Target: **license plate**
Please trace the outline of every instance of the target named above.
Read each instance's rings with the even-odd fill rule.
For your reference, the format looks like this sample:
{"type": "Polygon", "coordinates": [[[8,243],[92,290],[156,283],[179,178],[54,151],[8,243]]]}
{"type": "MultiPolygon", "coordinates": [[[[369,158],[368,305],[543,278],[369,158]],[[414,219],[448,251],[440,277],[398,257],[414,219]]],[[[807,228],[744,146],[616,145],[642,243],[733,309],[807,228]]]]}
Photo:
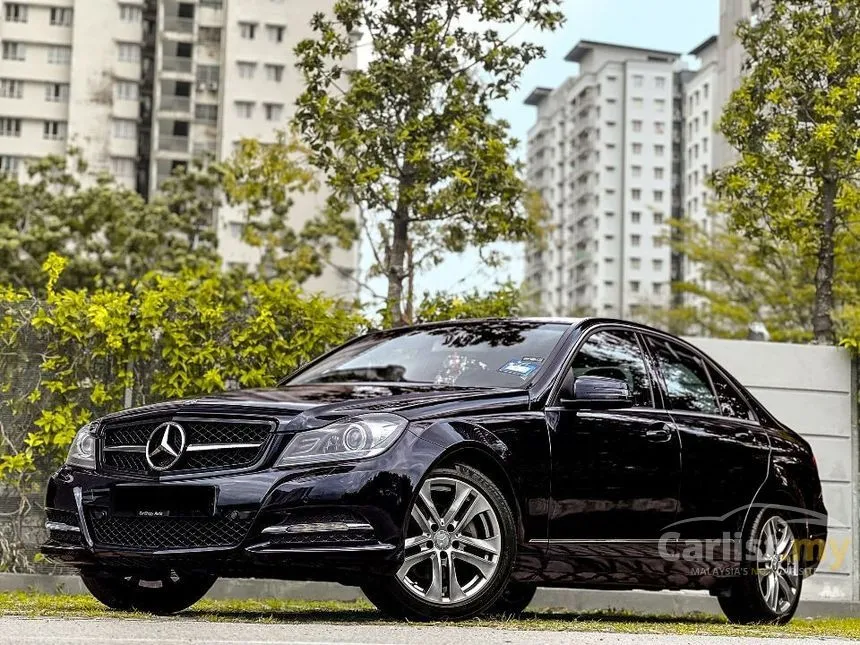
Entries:
{"type": "Polygon", "coordinates": [[[216,489],[210,486],[193,486],[160,485],[156,486],[116,486],[113,490],[111,500],[112,515],[158,518],[163,517],[210,517],[214,515],[216,500],[216,489]]]}

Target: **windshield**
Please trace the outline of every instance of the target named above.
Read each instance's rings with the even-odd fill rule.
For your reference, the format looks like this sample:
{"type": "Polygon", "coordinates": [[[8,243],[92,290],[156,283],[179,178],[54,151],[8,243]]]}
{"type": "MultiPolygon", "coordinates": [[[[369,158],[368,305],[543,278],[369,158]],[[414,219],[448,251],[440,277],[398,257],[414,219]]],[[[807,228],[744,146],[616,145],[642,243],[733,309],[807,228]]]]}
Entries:
{"type": "Polygon", "coordinates": [[[380,332],[363,338],[343,348],[285,383],[293,384],[360,382],[387,382],[433,384],[443,386],[472,387],[522,387],[538,373],[569,325],[551,323],[499,320],[380,332]]]}

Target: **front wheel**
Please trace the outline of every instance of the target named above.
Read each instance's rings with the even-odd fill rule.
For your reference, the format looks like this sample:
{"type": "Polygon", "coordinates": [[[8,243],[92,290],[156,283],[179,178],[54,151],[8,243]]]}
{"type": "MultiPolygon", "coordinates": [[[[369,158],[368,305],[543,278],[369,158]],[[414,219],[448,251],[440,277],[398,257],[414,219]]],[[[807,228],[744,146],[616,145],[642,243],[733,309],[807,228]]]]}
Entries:
{"type": "Polygon", "coordinates": [[[89,572],[81,572],[81,578],[85,586],[95,598],[110,609],[130,611],[135,610],[160,615],[169,615],[185,610],[201,599],[210,589],[217,578],[212,575],[179,573],[173,569],[162,573],[144,572],[139,573],[89,572]]]}
{"type": "Polygon", "coordinates": [[[531,603],[537,591],[537,585],[532,583],[521,583],[512,581],[508,583],[503,592],[486,613],[490,615],[499,616],[517,616],[523,613],[531,603]]]}
{"type": "Polygon", "coordinates": [[[510,506],[495,483],[479,471],[464,465],[433,470],[424,482],[410,510],[410,518],[405,537],[405,556],[403,564],[395,574],[367,582],[362,588],[369,599],[383,612],[393,616],[417,619],[461,619],[475,616],[489,609],[499,598],[507,584],[516,549],[516,532],[514,518],[510,506]]]}
{"type": "Polygon", "coordinates": [[[796,611],[800,598],[803,580],[800,564],[799,549],[789,522],[774,510],[765,508],[757,516],[750,528],[749,556],[746,563],[749,568],[744,575],[729,588],[727,595],[719,597],[720,606],[730,622],[744,624],[787,624],[796,611]]]}

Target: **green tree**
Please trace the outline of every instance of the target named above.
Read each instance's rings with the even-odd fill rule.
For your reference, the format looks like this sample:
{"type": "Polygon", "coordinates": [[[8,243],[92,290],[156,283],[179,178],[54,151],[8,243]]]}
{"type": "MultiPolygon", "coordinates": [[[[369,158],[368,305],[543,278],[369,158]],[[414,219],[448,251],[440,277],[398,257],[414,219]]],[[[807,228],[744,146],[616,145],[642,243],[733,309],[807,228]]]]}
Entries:
{"type": "Polygon", "coordinates": [[[199,209],[191,207],[187,187],[181,177],[171,184],[173,192],[149,204],[137,193],[118,184],[108,175],[90,173],[85,164],[74,151],[69,157],[46,157],[29,166],[29,180],[21,182],[7,175],[0,176],[0,283],[37,291],[44,285],[40,266],[53,252],[70,255],[68,266],[62,277],[63,286],[74,288],[87,286],[116,285],[141,277],[152,269],[175,271],[180,267],[214,263],[217,257],[215,231],[199,209]]]}
{"type": "Polygon", "coordinates": [[[415,323],[482,318],[496,318],[517,317],[534,313],[529,306],[528,298],[524,295],[523,288],[509,281],[488,292],[476,290],[460,295],[453,295],[447,292],[425,293],[417,309],[415,323]]]}
{"type": "Polygon", "coordinates": [[[374,245],[372,274],[387,278],[386,317],[394,326],[406,323],[411,305],[411,289],[405,288],[418,270],[439,263],[445,253],[460,253],[473,244],[479,247],[498,241],[524,241],[540,234],[540,226],[524,203],[528,192],[511,152],[517,143],[509,135],[508,124],[492,117],[492,102],[509,99],[526,64],[545,55],[542,46],[515,40],[520,27],[552,31],[564,21],[556,0],[338,0],[331,19],[320,12],[311,21],[316,36],[297,45],[298,66],[308,86],[297,102],[296,124],[310,148],[312,164],[325,171],[332,194],[328,202],[329,211],[338,215],[359,204],[365,213],[361,224],[374,245]],[[355,33],[368,34],[373,56],[366,70],[345,71],[356,50],[355,33]]]}
{"type": "Polygon", "coordinates": [[[838,272],[837,249],[843,244],[860,205],[857,188],[860,170],[860,2],[854,0],[770,0],[758,21],[741,24],[737,35],[748,56],[743,83],[728,104],[718,128],[740,155],[735,163],[715,174],[715,188],[727,207],[732,227],[747,236],[773,239],[777,247],[783,243],[800,256],[814,261],[813,283],[815,291],[811,324],[814,341],[829,344],[835,340],[834,311],[838,303],[833,281],[838,272]]]}

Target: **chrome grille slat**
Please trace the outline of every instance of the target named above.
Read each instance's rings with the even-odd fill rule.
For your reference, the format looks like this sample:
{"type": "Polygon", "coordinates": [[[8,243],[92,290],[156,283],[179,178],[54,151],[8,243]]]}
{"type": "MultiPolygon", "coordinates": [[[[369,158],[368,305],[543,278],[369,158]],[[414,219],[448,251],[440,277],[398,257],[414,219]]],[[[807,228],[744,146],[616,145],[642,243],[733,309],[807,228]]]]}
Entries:
{"type": "Polygon", "coordinates": [[[261,460],[277,425],[274,421],[259,419],[205,418],[176,416],[172,417],[160,417],[129,421],[116,420],[105,425],[101,442],[101,464],[105,472],[131,475],[141,477],[151,477],[215,471],[232,471],[251,467],[261,460]],[[181,460],[172,468],[161,473],[153,473],[147,462],[146,446],[152,433],[163,424],[170,421],[181,424],[187,436],[187,447],[181,460]]]}

